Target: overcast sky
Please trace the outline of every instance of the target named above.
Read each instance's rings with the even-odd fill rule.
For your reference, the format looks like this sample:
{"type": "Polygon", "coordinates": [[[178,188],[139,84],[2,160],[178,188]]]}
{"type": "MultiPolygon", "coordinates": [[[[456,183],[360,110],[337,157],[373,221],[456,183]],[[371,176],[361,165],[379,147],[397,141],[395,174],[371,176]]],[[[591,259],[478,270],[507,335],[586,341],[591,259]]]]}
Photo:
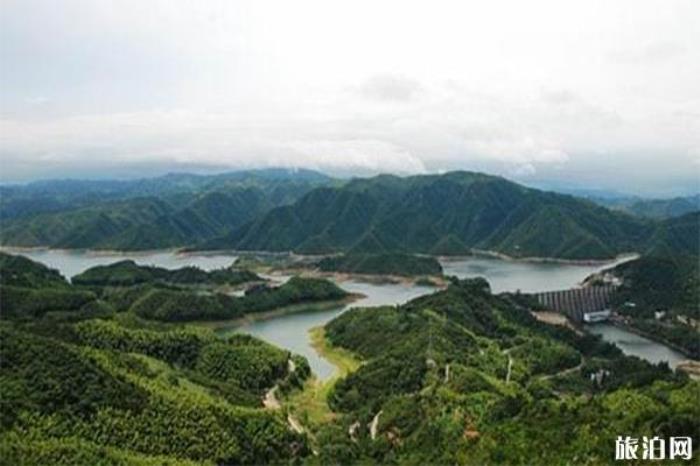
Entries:
{"type": "Polygon", "coordinates": [[[521,182],[559,184],[659,195],[700,191],[700,1],[453,1],[337,1],[71,0],[0,0],[0,181],[14,181],[51,177],[128,177],[187,170],[193,171],[272,166],[310,167],[337,174],[418,173],[465,169],[501,174],[521,182]]]}

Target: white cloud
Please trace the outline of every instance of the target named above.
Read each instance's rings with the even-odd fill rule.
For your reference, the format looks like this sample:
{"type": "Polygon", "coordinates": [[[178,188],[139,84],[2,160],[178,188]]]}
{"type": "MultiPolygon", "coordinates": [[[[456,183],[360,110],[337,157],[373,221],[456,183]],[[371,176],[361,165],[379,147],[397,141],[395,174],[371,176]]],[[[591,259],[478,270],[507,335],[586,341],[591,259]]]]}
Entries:
{"type": "Polygon", "coordinates": [[[359,92],[361,96],[372,100],[392,102],[405,102],[410,101],[418,97],[424,90],[418,81],[403,76],[393,75],[377,75],[369,78],[359,87],[359,92]]]}
{"type": "Polygon", "coordinates": [[[100,174],[119,166],[146,167],[153,171],[195,167],[235,168],[275,164],[313,167],[340,172],[420,172],[455,168],[486,170],[518,177],[577,177],[629,190],[651,190],[689,181],[698,158],[690,153],[700,145],[700,62],[697,55],[700,33],[693,19],[700,14],[700,3],[691,0],[611,2],[600,0],[572,4],[553,0],[436,3],[362,0],[344,5],[318,0],[248,2],[164,0],[112,2],[67,0],[59,6],[50,0],[6,0],[0,9],[0,179],[8,180],[48,176],[68,176],[77,171],[100,174]]]}
{"type": "Polygon", "coordinates": [[[687,51],[685,47],[675,42],[667,41],[657,41],[643,45],[621,50],[617,50],[610,53],[611,60],[617,63],[624,64],[641,64],[659,62],[670,60],[680,56],[687,51]]]}

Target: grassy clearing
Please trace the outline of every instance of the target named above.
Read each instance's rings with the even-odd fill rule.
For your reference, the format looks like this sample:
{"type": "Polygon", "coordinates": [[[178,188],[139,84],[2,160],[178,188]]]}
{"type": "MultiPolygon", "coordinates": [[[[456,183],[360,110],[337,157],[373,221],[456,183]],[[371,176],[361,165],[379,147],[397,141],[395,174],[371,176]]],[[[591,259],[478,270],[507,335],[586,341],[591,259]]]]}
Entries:
{"type": "Polygon", "coordinates": [[[312,328],[309,332],[312,347],[323,357],[336,366],[337,370],[337,374],[332,379],[346,376],[349,373],[358,369],[361,363],[353,353],[347,350],[331,345],[325,336],[325,329],[320,326],[312,328]]]}
{"type": "Polygon", "coordinates": [[[306,427],[314,431],[320,426],[333,420],[336,415],[330,409],[327,402],[329,394],[337,381],[359,367],[361,363],[352,353],[341,348],[334,347],[327,341],[323,327],[315,327],[309,331],[312,345],[317,352],[337,367],[337,372],[330,378],[326,380],[320,380],[314,377],[306,381],[303,390],[292,393],[285,401],[285,405],[300,421],[306,427]]]}

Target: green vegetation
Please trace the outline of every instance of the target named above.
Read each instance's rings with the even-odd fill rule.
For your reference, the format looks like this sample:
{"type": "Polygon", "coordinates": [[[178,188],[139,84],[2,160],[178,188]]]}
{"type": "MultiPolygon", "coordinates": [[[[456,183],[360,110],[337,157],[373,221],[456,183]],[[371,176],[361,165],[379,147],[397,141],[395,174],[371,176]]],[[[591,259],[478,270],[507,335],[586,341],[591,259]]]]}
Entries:
{"type": "Polygon", "coordinates": [[[315,350],[323,357],[336,366],[338,372],[333,376],[338,378],[343,377],[358,369],[361,363],[353,353],[341,347],[336,347],[330,344],[325,335],[325,331],[323,327],[316,327],[310,330],[311,343],[315,350]]]}
{"type": "Polygon", "coordinates": [[[377,464],[601,464],[613,461],[616,431],[640,436],[649,431],[663,436],[700,434],[700,411],[695,401],[700,394],[700,383],[671,372],[666,365],[654,365],[623,355],[618,349],[591,335],[580,335],[568,329],[540,323],[508,295],[492,296],[485,280],[455,281],[444,291],[418,298],[402,306],[349,310],[326,325],[327,341],[364,359],[362,365],[337,382],[327,395],[332,412],[314,432],[320,464],[356,463],[377,464]],[[600,384],[589,377],[601,370],[609,371],[600,384]]]}
{"type": "MultiPolygon", "coordinates": [[[[451,280],[447,288],[398,306],[352,309],[311,333],[316,349],[339,367],[338,375],[325,383],[312,378],[307,360],[247,335],[234,334],[223,340],[210,330],[169,322],[234,317],[296,303],[337,299],[346,294],[328,280],[293,278],[280,287],[254,286],[241,298],[212,291],[217,279],[186,268],[177,280],[161,270],[125,263],[90,271],[72,285],[56,272],[24,258],[0,254],[0,456],[6,464],[124,465],[257,464],[604,464],[612,462],[617,435],[700,436],[700,383],[667,368],[627,356],[598,337],[539,322],[527,311],[528,295],[492,295],[485,279],[451,280]],[[283,398],[283,409],[264,409],[262,401],[270,391],[283,398]],[[292,418],[303,424],[305,433],[294,432],[292,418]]],[[[668,305],[672,316],[695,316],[698,285],[694,259],[647,257],[621,265],[611,272],[623,278],[620,303],[635,299],[641,316],[648,316],[657,305],[668,305]]]]}
{"type": "Polygon", "coordinates": [[[614,306],[616,311],[625,317],[629,325],[651,336],[671,343],[695,359],[700,358],[700,259],[696,256],[687,256],[663,257],[647,256],[636,260],[624,263],[608,271],[623,282],[614,297],[614,306]],[[655,312],[664,313],[657,319],[655,312]]]}
{"type": "Polygon", "coordinates": [[[322,271],[364,274],[396,275],[403,276],[432,275],[442,275],[442,268],[438,260],[433,257],[419,256],[395,253],[369,254],[352,253],[339,256],[328,257],[321,260],[318,265],[322,271]]]}
{"type": "Polygon", "coordinates": [[[0,231],[0,242],[7,245],[128,250],[139,250],[180,247],[219,236],[231,229],[240,226],[272,208],[292,202],[313,188],[327,183],[330,179],[318,173],[302,170],[254,170],[210,176],[183,175],[169,175],[158,178],[129,181],[84,181],[74,180],[38,182],[22,186],[1,186],[0,219],[4,227],[0,231]]]}
{"type": "Polygon", "coordinates": [[[257,464],[284,461],[307,454],[305,437],[292,433],[281,416],[260,407],[263,391],[287,376],[287,353],[250,337],[237,338],[224,342],[200,330],[179,329],[158,331],[132,330],[113,322],[85,321],[76,328],[77,340],[70,341],[39,335],[7,323],[0,325],[2,427],[0,449],[4,460],[17,464],[30,464],[39,459],[60,458],[61,464],[131,464],[130,459],[145,464],[181,464],[189,461],[208,464],[237,463],[257,464]],[[184,345],[188,357],[177,356],[184,345]],[[102,463],[105,454],[111,463],[102,463]]]}
{"type": "Polygon", "coordinates": [[[264,286],[249,289],[244,297],[233,297],[221,294],[197,294],[186,291],[166,289],[153,289],[134,303],[130,310],[142,318],[164,321],[223,320],[240,318],[248,314],[256,313],[301,303],[309,303],[342,299],[348,295],[333,283],[323,279],[293,277],[286,283],[276,288],[264,286]]]}
{"type": "Polygon", "coordinates": [[[314,327],[310,332],[311,344],[318,353],[337,367],[337,371],[330,379],[323,380],[313,377],[306,380],[299,390],[293,390],[285,400],[285,405],[296,417],[305,426],[314,432],[318,432],[337,417],[331,410],[328,403],[329,396],[336,382],[359,368],[360,362],[355,355],[348,350],[330,345],[325,336],[325,331],[323,327],[314,327]]]}
{"type": "MultiPolygon", "coordinates": [[[[545,257],[569,259],[604,259],[632,251],[660,254],[698,254],[700,227],[698,208],[690,201],[669,209],[685,216],[660,220],[643,218],[612,210],[575,197],[527,188],[499,177],[469,172],[461,172],[400,178],[386,175],[340,182],[309,171],[262,170],[211,176],[179,175],[129,182],[106,181],[102,182],[58,181],[2,187],[0,243],[8,245],[135,250],[179,247],[265,251],[289,251],[318,254],[338,253],[463,255],[474,249],[494,251],[516,257],[545,257]]],[[[344,267],[376,269],[380,263],[362,264],[366,258],[357,263],[352,260],[344,267]]]]}
{"type": "Polygon", "coordinates": [[[56,270],[51,269],[42,264],[33,261],[21,255],[12,255],[0,252],[0,286],[29,287],[33,288],[46,287],[61,287],[67,285],[66,279],[56,270]]]}
{"type": "Polygon", "coordinates": [[[415,176],[403,178],[384,175],[367,179],[355,179],[340,187],[321,187],[313,190],[291,205],[277,208],[228,234],[203,244],[202,248],[221,249],[288,251],[322,254],[340,252],[373,254],[393,252],[451,255],[468,253],[472,249],[490,250],[516,257],[548,257],[570,259],[600,259],[613,257],[623,252],[665,248],[680,252],[696,243],[700,226],[688,219],[680,226],[678,218],[665,224],[612,211],[587,201],[570,196],[530,189],[498,177],[466,172],[453,172],[442,175],[415,176]]]}
{"type": "Polygon", "coordinates": [[[638,216],[659,219],[664,219],[681,216],[696,211],[700,210],[700,195],[692,195],[694,196],[678,197],[667,199],[641,199],[634,197],[624,197],[616,199],[606,199],[596,198],[595,202],[610,208],[638,216]]]}
{"type": "Polygon", "coordinates": [[[138,266],[130,261],[92,268],[74,278],[74,285],[68,284],[58,273],[25,258],[7,255],[1,255],[0,265],[4,265],[0,287],[0,303],[3,319],[24,320],[45,316],[61,319],[69,318],[76,320],[94,317],[105,317],[118,312],[128,312],[145,319],[167,322],[178,322],[204,320],[229,320],[293,305],[308,304],[340,300],[348,295],[333,283],[323,279],[294,277],[280,287],[257,285],[248,289],[243,297],[235,297],[201,287],[260,279],[257,275],[244,270],[224,269],[206,272],[190,267],[170,271],[156,267],[138,266]],[[195,284],[199,287],[182,286],[195,284]]]}
{"type": "Polygon", "coordinates": [[[647,242],[647,246],[645,253],[649,255],[673,257],[678,256],[691,256],[700,257],[700,219],[700,211],[696,211],[682,216],[666,220],[661,223],[647,242]]]}
{"type": "Polygon", "coordinates": [[[30,320],[47,315],[68,313],[77,316],[84,314],[91,314],[100,315],[110,310],[105,307],[105,303],[99,300],[95,292],[73,287],[56,271],[22,256],[0,253],[0,319],[21,319],[30,320]]]}
{"type": "Polygon", "coordinates": [[[146,283],[166,283],[180,285],[194,284],[205,285],[236,285],[253,281],[261,281],[262,279],[252,272],[231,267],[219,269],[208,272],[193,266],[184,267],[176,270],[171,270],[160,267],[139,265],[131,260],[125,260],[108,265],[93,267],[72,278],[72,283],[77,285],[98,286],[131,286],[146,283]]]}
{"type": "MultiPolygon", "coordinates": [[[[160,289],[147,285],[101,289],[93,283],[89,290],[68,283],[59,275],[28,259],[2,255],[0,259],[2,311],[0,323],[0,456],[6,464],[173,464],[251,464],[286,463],[309,455],[307,438],[291,431],[282,415],[262,408],[264,393],[276,385],[284,393],[301,388],[311,373],[306,360],[247,335],[235,335],[223,340],[207,329],[146,321],[116,304],[138,301],[160,289]]],[[[315,285],[302,282],[287,288],[284,297],[303,299],[316,291],[315,285]]],[[[198,296],[197,291],[175,290],[183,298],[198,296]]]]}

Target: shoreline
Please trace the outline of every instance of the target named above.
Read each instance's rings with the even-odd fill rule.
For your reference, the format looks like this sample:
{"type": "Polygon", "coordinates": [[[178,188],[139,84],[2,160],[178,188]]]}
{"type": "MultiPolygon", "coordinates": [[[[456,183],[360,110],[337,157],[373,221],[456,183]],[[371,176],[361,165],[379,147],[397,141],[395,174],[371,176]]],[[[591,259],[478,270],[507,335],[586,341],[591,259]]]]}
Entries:
{"type": "MultiPolygon", "coordinates": [[[[48,246],[24,246],[0,245],[0,252],[13,252],[50,251],[91,255],[117,256],[122,255],[143,255],[169,253],[179,256],[236,256],[249,255],[286,256],[303,260],[337,255],[342,253],[316,254],[298,254],[291,251],[254,251],[226,249],[216,250],[195,250],[184,247],[177,247],[157,249],[131,250],[84,248],[56,248],[48,246]]],[[[476,257],[492,258],[512,262],[535,263],[549,263],[567,265],[587,265],[591,266],[622,263],[639,258],[641,254],[634,252],[623,253],[611,258],[603,259],[567,259],[552,257],[540,257],[536,256],[524,257],[516,257],[495,251],[472,249],[469,255],[427,255],[446,262],[466,260],[476,257]]],[[[420,253],[411,253],[418,256],[427,256],[420,253]]]]}
{"type": "Polygon", "coordinates": [[[350,304],[366,296],[359,293],[349,293],[347,297],[337,300],[331,300],[306,303],[297,303],[269,310],[256,313],[250,313],[234,319],[211,321],[196,321],[188,322],[188,324],[209,328],[216,332],[237,328],[260,321],[269,320],[288,315],[291,315],[305,311],[318,312],[322,312],[350,304]]]}
{"type": "Polygon", "coordinates": [[[85,255],[90,257],[109,256],[124,256],[128,255],[139,256],[144,256],[158,254],[165,254],[170,253],[176,256],[214,256],[218,255],[225,256],[237,257],[238,253],[234,251],[209,251],[211,252],[186,251],[182,248],[168,248],[154,249],[132,250],[82,248],[56,248],[48,246],[22,246],[0,245],[0,252],[14,253],[47,251],[68,254],[85,255]]]}
{"type": "Polygon", "coordinates": [[[319,356],[326,360],[336,368],[334,374],[325,379],[318,379],[323,383],[331,383],[357,370],[362,363],[360,359],[349,351],[343,348],[333,346],[326,337],[323,324],[315,327],[310,328],[308,332],[308,338],[311,346],[319,356]]]}
{"type": "Polygon", "coordinates": [[[550,257],[539,257],[535,256],[525,257],[516,257],[495,251],[474,249],[472,255],[450,256],[436,256],[439,260],[447,262],[454,261],[465,260],[476,257],[481,257],[497,259],[511,262],[532,263],[546,263],[566,265],[595,266],[608,265],[606,264],[615,265],[637,259],[642,255],[635,252],[630,252],[619,254],[614,257],[605,259],[566,259],[550,257]]]}
{"type": "Polygon", "coordinates": [[[447,281],[444,276],[434,275],[427,275],[407,276],[387,274],[365,274],[342,272],[325,272],[318,269],[291,267],[287,268],[270,268],[260,273],[274,278],[276,273],[281,276],[296,275],[304,277],[329,279],[339,284],[351,281],[376,285],[395,284],[423,287],[429,290],[441,289],[447,287],[447,281]],[[434,283],[434,286],[420,285],[416,284],[419,280],[427,278],[434,283]]]}
{"type": "Polygon", "coordinates": [[[609,319],[607,322],[616,327],[645,338],[657,343],[668,347],[684,356],[687,359],[683,362],[693,362],[700,363],[700,361],[693,359],[686,349],[683,348],[674,343],[646,332],[617,319],[609,319]]]}

